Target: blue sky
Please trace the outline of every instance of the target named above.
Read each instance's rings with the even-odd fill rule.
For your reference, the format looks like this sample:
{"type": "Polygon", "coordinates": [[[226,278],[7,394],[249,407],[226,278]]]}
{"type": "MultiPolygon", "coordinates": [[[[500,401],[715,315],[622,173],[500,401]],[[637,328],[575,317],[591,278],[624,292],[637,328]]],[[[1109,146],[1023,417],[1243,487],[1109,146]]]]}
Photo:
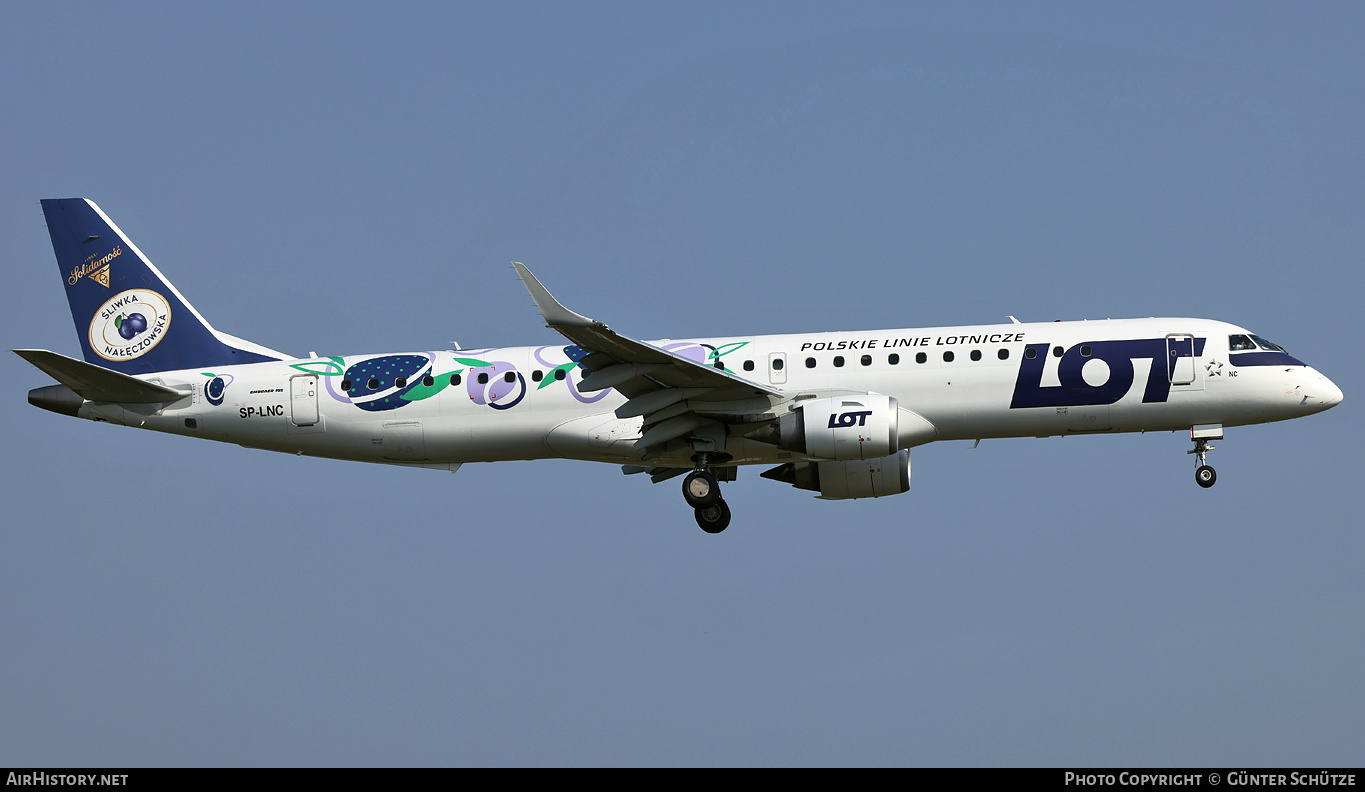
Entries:
{"type": "Polygon", "coordinates": [[[568,306],[639,339],[1154,315],[1219,318],[1253,328],[1329,375],[1347,394],[1339,408],[1295,422],[1231,430],[1212,457],[1219,485],[1198,489],[1182,434],[948,443],[915,449],[912,491],[879,501],[825,503],[746,471],[726,491],[736,522],[716,538],[699,532],[673,484],[652,486],[613,467],[556,461],[465,466],[457,475],[291,457],[77,421],[28,407],[25,392],[51,381],[11,354],[0,365],[7,391],[0,484],[8,508],[0,554],[0,765],[1360,765],[1365,716],[1365,598],[1360,585],[1359,425],[1365,109],[1360,4],[751,3],[243,4],[19,4],[0,27],[0,258],[13,281],[1,327],[7,345],[79,353],[37,200],[93,198],[219,329],[289,352],[333,354],[554,343],[507,263],[524,260],[568,306]]]}

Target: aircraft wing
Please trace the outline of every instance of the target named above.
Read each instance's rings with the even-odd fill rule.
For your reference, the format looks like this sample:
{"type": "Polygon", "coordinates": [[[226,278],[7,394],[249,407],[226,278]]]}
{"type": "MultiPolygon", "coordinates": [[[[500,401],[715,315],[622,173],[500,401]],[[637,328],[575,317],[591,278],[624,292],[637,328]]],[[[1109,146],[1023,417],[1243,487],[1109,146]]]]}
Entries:
{"type": "Polygon", "coordinates": [[[751,422],[787,396],[780,390],[740,377],[716,362],[716,366],[700,363],[655,346],[620,335],[601,322],[580,315],[560,304],[522,263],[512,263],[549,327],[558,331],[586,353],[578,362],[590,372],[578,387],[581,392],[615,388],[630,400],[615,412],[621,418],[644,416],[644,433],[636,448],[647,448],[645,459],[658,455],[669,442],[686,437],[710,422],[729,423],[751,422]]]}

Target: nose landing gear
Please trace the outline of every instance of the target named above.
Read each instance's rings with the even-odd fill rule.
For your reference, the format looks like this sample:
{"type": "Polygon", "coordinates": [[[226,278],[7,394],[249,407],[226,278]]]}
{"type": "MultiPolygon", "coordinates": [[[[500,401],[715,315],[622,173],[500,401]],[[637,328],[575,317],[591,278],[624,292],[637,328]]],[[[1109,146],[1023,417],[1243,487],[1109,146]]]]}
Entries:
{"type": "Polygon", "coordinates": [[[1216,472],[1213,467],[1206,465],[1200,465],[1196,468],[1195,475],[1196,482],[1202,487],[1207,488],[1212,487],[1216,482],[1216,472]]]}
{"type": "Polygon", "coordinates": [[[1206,454],[1215,448],[1209,441],[1216,439],[1222,440],[1222,425],[1195,425],[1191,431],[1191,437],[1195,444],[1195,448],[1186,453],[1196,455],[1195,481],[1202,488],[1210,488],[1216,483],[1217,477],[1214,468],[1206,464],[1206,454]]]}

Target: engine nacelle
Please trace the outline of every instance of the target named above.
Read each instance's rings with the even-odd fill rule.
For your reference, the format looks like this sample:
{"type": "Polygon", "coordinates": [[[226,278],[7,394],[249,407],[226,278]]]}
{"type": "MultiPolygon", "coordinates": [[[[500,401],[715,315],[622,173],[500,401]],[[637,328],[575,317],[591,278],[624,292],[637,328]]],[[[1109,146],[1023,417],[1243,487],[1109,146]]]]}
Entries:
{"type": "Polygon", "coordinates": [[[820,492],[819,498],[831,500],[881,497],[906,492],[910,486],[910,451],[906,449],[885,457],[863,460],[788,463],[761,473],[764,477],[788,483],[797,488],[820,492]]]}
{"type": "Polygon", "coordinates": [[[801,404],[799,408],[779,418],[777,443],[780,447],[817,457],[838,460],[864,460],[887,456],[898,450],[898,408],[896,399],[880,394],[862,394],[854,396],[840,396],[809,400],[801,404]]]}

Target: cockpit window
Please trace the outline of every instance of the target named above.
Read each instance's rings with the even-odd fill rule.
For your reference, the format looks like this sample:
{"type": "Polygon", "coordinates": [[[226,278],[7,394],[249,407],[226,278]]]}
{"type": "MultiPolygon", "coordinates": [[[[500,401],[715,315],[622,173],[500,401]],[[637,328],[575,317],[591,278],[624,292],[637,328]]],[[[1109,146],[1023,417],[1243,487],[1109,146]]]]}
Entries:
{"type": "Polygon", "coordinates": [[[1253,335],[1251,337],[1262,350],[1285,353],[1284,348],[1259,336],[1253,335]]]}
{"type": "Polygon", "coordinates": [[[1253,350],[1257,347],[1248,335],[1229,335],[1229,347],[1230,351],[1238,351],[1253,350]]]}

